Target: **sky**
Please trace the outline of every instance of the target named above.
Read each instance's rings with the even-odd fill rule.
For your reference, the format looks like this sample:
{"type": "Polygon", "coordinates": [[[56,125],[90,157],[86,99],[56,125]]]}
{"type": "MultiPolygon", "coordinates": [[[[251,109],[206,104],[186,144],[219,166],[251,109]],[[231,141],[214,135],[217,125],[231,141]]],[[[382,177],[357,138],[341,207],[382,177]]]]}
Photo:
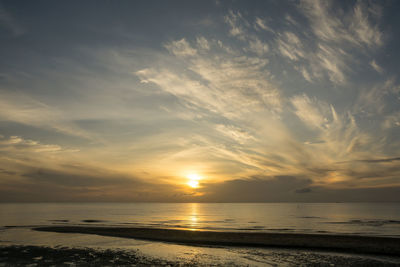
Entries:
{"type": "Polygon", "coordinates": [[[41,1],[0,1],[0,202],[81,201],[210,202],[295,202],[400,201],[400,31],[400,1],[327,1],[323,0],[261,1],[160,1],[41,1]]]}

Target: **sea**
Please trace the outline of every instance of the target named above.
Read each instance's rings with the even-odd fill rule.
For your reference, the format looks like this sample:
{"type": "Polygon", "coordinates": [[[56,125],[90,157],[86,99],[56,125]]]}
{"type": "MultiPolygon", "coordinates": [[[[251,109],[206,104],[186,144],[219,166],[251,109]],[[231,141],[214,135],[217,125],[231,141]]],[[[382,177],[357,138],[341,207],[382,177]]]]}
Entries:
{"type": "MultiPolygon", "coordinates": [[[[35,231],[31,229],[38,226],[71,225],[161,228],[200,231],[223,231],[289,233],[375,236],[400,237],[400,203],[28,203],[2,203],[0,207],[0,246],[25,245],[35,246],[133,250],[151,258],[160,258],[171,261],[191,262],[195,265],[225,265],[229,262],[242,266],[273,266],[278,262],[290,266],[290,262],[296,262],[295,258],[311,252],[306,251],[258,248],[239,248],[192,246],[134,239],[78,234],[66,234],[35,231]]],[[[328,257],[359,257],[359,255],[345,255],[332,253],[328,257]]],[[[322,259],[326,257],[326,252],[312,252],[322,259]]]]}

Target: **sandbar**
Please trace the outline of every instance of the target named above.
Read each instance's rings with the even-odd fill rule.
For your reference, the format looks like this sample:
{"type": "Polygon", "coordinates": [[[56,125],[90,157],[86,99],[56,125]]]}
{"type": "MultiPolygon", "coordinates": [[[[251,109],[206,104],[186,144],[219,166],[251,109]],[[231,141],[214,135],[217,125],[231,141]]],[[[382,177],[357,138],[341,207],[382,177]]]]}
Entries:
{"type": "Polygon", "coordinates": [[[326,250],[359,253],[393,255],[400,256],[400,238],[390,237],[365,236],[347,235],[315,234],[285,233],[247,232],[228,232],[206,231],[181,230],[171,229],[119,227],[87,226],[49,226],[35,228],[33,230],[63,233],[69,233],[92,234],[117,237],[130,238],[187,244],[200,245],[233,246],[268,247],[296,248],[326,250]]]}

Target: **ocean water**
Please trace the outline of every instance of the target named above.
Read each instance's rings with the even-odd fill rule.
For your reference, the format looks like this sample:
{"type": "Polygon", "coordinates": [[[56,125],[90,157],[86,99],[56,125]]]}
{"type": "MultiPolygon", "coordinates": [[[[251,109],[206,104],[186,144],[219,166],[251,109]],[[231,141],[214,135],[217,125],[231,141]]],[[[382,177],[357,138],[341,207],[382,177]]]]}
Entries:
{"type": "Polygon", "coordinates": [[[149,227],[200,230],[225,231],[293,232],[300,233],[350,234],[373,236],[383,236],[400,237],[400,203],[34,203],[32,204],[0,204],[0,226],[15,226],[68,225],[100,225],[130,227],[149,227]]]}

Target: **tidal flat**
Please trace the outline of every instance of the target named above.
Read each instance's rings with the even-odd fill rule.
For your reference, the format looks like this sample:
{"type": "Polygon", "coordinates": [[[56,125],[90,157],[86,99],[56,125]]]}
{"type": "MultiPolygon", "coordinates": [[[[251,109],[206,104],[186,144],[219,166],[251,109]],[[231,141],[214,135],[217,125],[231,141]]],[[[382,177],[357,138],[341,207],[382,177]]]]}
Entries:
{"type": "Polygon", "coordinates": [[[145,256],[141,254],[138,250],[128,250],[109,249],[101,250],[89,248],[50,247],[32,246],[0,246],[0,266],[27,266],[31,267],[42,266],[143,266],[239,266],[346,266],[399,266],[399,262],[394,261],[390,258],[373,258],[360,255],[352,255],[329,253],[323,253],[308,251],[298,251],[272,250],[266,253],[266,251],[253,250],[242,257],[254,262],[252,263],[235,262],[235,259],[221,262],[215,262],[215,259],[209,259],[204,254],[193,257],[182,258],[175,260],[170,260],[145,256]]]}

